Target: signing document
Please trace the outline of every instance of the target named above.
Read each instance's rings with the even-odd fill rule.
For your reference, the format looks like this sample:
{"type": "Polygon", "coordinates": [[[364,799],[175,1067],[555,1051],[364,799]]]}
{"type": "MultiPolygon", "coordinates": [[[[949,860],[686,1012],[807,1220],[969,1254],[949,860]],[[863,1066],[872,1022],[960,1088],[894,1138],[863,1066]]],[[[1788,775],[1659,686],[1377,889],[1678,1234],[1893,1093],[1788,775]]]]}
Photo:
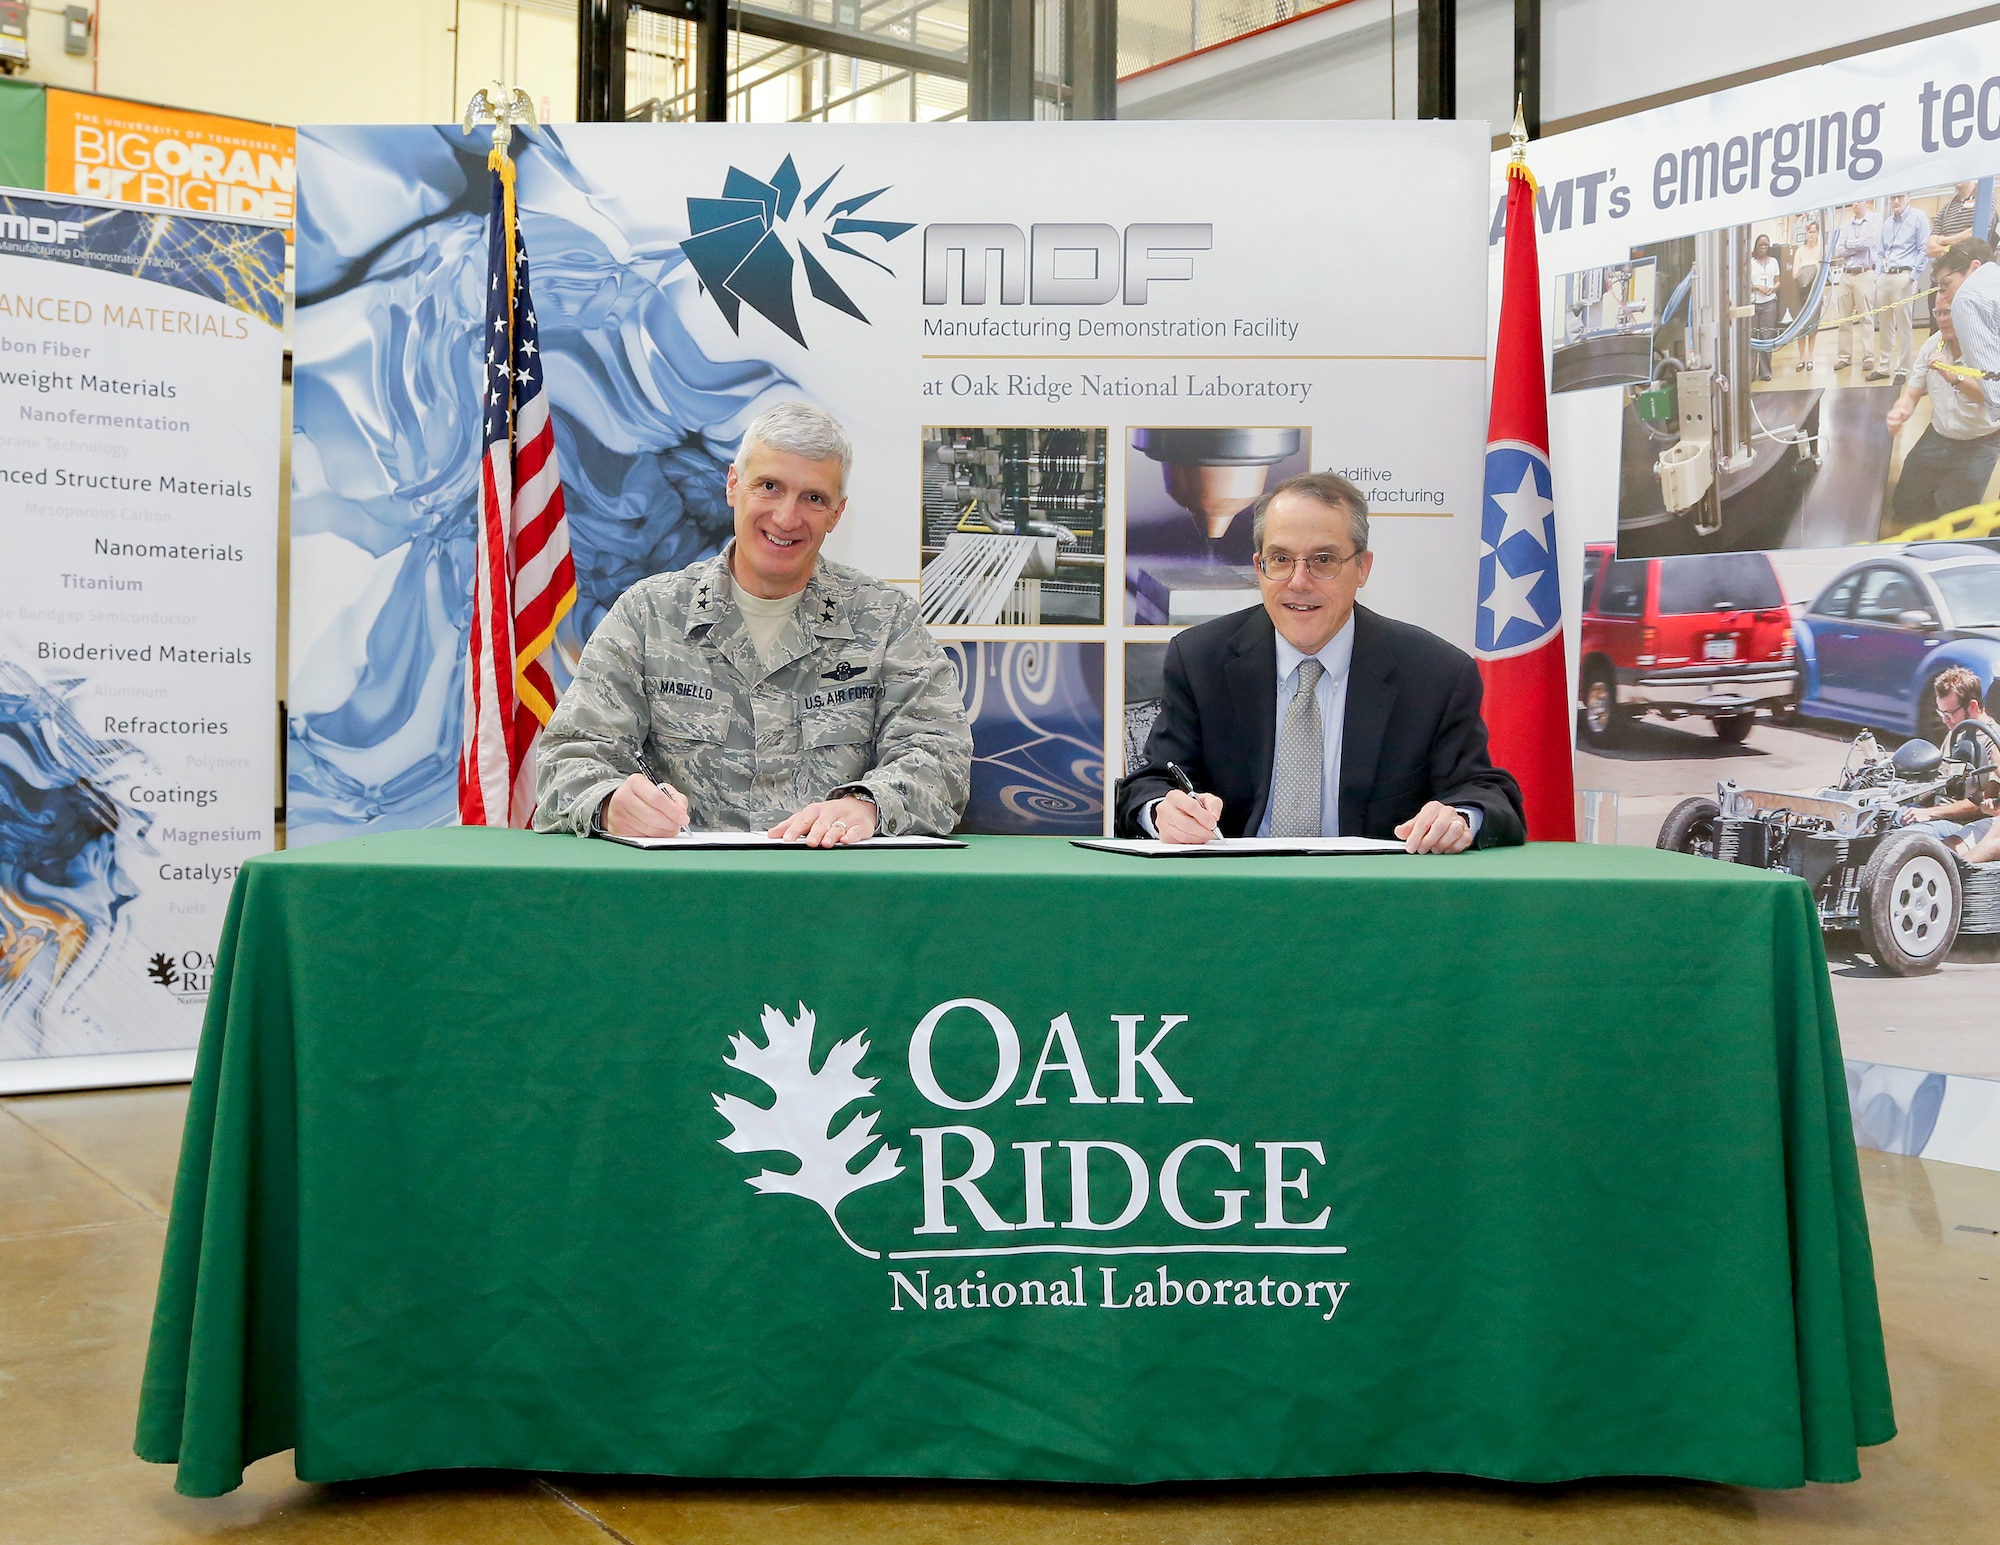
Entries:
{"type": "Polygon", "coordinates": [[[772,849],[822,847],[865,848],[964,848],[966,843],[953,839],[921,835],[878,836],[839,843],[810,844],[803,836],[788,838],[753,832],[684,830],[673,837],[648,837],[606,834],[608,840],[644,850],[747,849],[772,849]]]}
{"type": "Polygon", "coordinates": [[[1150,858],[1317,856],[1373,854],[1404,854],[1410,851],[1404,841],[1359,837],[1276,838],[1268,837],[1215,837],[1204,843],[1194,844],[1148,839],[1098,840],[1073,839],[1072,845],[1082,848],[1150,858]]]}

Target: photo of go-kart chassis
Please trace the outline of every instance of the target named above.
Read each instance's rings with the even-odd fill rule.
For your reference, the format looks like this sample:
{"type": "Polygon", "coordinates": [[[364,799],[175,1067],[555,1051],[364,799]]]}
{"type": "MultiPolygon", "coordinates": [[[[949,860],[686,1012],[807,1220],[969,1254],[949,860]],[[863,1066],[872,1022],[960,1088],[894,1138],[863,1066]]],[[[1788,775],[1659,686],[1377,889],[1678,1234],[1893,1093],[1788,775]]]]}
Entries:
{"type": "Polygon", "coordinates": [[[1908,740],[1893,753],[1882,751],[1869,730],[1855,737],[1837,784],[1809,796],[1742,787],[1733,779],[1719,783],[1715,797],[1689,797],[1673,808],[1659,831],[1657,847],[1799,875],[1812,887],[1824,931],[1858,930],[1862,946],[1883,970],[1901,977],[1936,972],[1960,934],[2000,935],[2000,862],[1971,864],[1931,831],[1907,821],[1905,813],[1957,799],[1986,800],[2000,795],[2000,736],[1978,719],[1954,726],[1941,744],[1908,740]]]}

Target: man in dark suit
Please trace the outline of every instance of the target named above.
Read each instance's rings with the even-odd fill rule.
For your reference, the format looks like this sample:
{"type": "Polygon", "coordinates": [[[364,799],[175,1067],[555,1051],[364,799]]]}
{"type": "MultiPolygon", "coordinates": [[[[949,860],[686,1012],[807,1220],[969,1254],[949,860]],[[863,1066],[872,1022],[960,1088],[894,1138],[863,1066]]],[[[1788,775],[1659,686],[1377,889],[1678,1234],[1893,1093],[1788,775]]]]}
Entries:
{"type": "Polygon", "coordinates": [[[1256,562],[1264,605],[1187,629],[1169,644],[1164,671],[1164,700],[1146,747],[1146,764],[1120,782],[1117,805],[1119,834],[1198,844],[1216,835],[1400,837],[1413,853],[1522,843],[1526,833],[1516,780],[1489,761],[1478,670],[1469,656],[1422,629],[1381,616],[1355,603],[1372,567],[1365,500],[1355,485],[1330,472],[1290,478],[1260,502],[1255,515],[1256,562]],[[1184,793],[1167,764],[1183,769],[1202,792],[1184,793]]]}

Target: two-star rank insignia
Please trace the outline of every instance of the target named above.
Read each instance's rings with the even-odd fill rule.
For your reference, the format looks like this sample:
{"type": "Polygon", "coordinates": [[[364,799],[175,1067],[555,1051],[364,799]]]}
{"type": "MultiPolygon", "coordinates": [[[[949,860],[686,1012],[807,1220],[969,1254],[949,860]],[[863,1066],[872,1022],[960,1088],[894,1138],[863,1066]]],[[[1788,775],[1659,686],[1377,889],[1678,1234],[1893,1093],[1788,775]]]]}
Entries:
{"type": "Polygon", "coordinates": [[[829,596],[823,599],[821,619],[821,623],[829,623],[835,620],[836,606],[835,597],[829,596]]]}
{"type": "Polygon", "coordinates": [[[831,670],[821,673],[821,678],[843,683],[866,674],[866,667],[859,667],[848,661],[841,661],[831,670]]]}

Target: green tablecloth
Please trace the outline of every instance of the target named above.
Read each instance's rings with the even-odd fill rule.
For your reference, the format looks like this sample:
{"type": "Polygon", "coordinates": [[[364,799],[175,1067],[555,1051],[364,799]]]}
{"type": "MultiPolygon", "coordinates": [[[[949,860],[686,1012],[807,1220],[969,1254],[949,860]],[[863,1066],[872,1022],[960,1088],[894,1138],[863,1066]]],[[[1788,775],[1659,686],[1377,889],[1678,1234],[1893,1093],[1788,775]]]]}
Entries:
{"type": "Polygon", "coordinates": [[[250,861],[233,894],[191,1102],[136,1444],[196,1496],[232,1489],[247,1461],[291,1447],[308,1481],[461,1466],[712,1476],[901,1475],[1104,1481],[1448,1470],[1529,1481],[1636,1472],[1775,1487],[1856,1477],[1856,1448],[1894,1433],[1870,1258],[1821,939],[1808,891],[1794,879],[1647,850],[1553,846],[1434,859],[1139,861],[1036,839],[976,839],[963,851],[663,855],[527,833],[444,830],[354,840],[250,861]],[[1010,1029],[1020,1065],[998,1090],[1010,1029]]]}

